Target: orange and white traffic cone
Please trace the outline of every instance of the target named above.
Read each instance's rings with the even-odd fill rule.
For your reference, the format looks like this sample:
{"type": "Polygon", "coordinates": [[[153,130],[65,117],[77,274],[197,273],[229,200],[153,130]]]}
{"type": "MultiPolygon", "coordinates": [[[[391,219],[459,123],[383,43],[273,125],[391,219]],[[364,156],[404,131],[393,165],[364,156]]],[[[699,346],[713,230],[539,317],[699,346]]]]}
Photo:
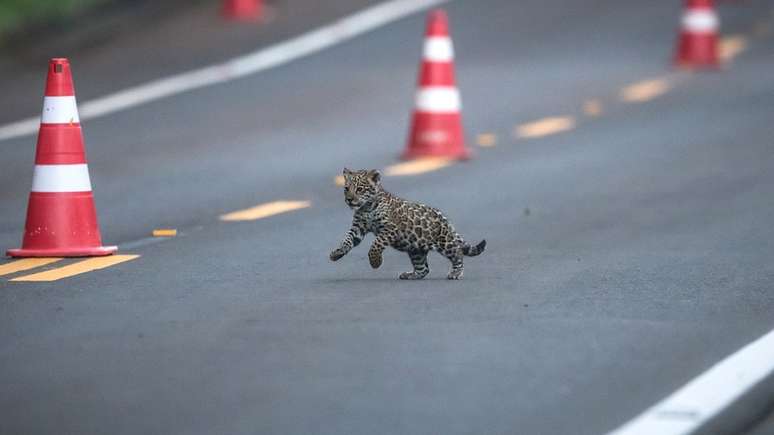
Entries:
{"type": "Polygon", "coordinates": [[[713,0],[686,0],[684,13],[682,19],[682,27],[677,45],[674,63],[676,67],[684,69],[700,69],[715,68],[719,67],[718,41],[719,20],[715,8],[713,0]]]}
{"type": "Polygon", "coordinates": [[[235,21],[255,21],[259,20],[263,17],[264,9],[263,0],[223,0],[221,13],[224,18],[235,21]]]}
{"type": "Polygon", "coordinates": [[[449,32],[448,18],[444,10],[435,10],[430,13],[427,20],[427,26],[423,54],[418,83],[419,87],[416,95],[415,108],[407,148],[402,155],[403,160],[428,157],[441,157],[455,159],[468,159],[471,155],[465,144],[461,116],[461,101],[455,78],[453,45],[449,32]]]}
{"type": "Polygon", "coordinates": [[[40,127],[37,143],[35,165],[32,187],[29,199],[22,248],[8,250],[7,254],[12,257],[68,257],[101,256],[112,254],[118,249],[114,246],[102,246],[79,119],[69,61],[63,57],[50,60],[40,127]]]}

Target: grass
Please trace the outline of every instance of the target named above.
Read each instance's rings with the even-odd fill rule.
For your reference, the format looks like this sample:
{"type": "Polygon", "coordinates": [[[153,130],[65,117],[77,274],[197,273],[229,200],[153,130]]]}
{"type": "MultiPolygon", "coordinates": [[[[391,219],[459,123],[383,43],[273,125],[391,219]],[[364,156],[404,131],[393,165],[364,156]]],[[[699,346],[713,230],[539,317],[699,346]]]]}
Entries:
{"type": "Polygon", "coordinates": [[[30,25],[39,25],[58,20],[70,18],[94,6],[105,3],[111,0],[0,0],[0,43],[7,35],[21,30],[30,25]]]}

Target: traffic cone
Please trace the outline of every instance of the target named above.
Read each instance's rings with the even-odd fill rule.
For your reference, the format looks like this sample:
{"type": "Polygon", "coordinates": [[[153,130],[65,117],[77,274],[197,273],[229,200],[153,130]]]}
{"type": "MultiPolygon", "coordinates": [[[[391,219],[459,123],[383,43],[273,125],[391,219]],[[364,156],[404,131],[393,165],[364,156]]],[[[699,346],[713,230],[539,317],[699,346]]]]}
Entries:
{"type": "Polygon", "coordinates": [[[443,157],[457,159],[468,159],[471,155],[465,145],[461,117],[461,105],[459,92],[456,86],[454,67],[454,53],[453,46],[449,33],[448,19],[444,10],[436,10],[429,13],[424,44],[423,57],[420,70],[414,111],[407,148],[402,155],[401,159],[411,159],[427,157],[443,157]]]}
{"type": "Polygon", "coordinates": [[[118,249],[114,246],[102,246],[85,153],[69,62],[63,58],[54,58],[49,64],[41,123],[38,136],[33,182],[28,204],[26,223],[21,249],[7,250],[7,255],[14,257],[68,257],[101,256],[112,254],[118,249]]]}
{"type": "Polygon", "coordinates": [[[262,18],[264,10],[263,0],[223,0],[222,7],[222,15],[229,20],[240,21],[255,21],[262,18]]]}
{"type": "Polygon", "coordinates": [[[719,64],[718,49],[718,36],[719,20],[716,13],[713,0],[686,0],[684,13],[682,19],[682,27],[677,46],[674,63],[676,67],[686,69],[717,68],[719,64]]]}

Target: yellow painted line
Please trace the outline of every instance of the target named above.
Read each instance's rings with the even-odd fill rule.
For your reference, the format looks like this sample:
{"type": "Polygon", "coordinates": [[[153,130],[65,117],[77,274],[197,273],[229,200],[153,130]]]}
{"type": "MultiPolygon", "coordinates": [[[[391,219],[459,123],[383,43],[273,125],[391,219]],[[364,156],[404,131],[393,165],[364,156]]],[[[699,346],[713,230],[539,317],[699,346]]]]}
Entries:
{"type": "Polygon", "coordinates": [[[251,208],[222,215],[219,220],[226,221],[250,221],[264,218],[296,210],[311,207],[311,201],[277,201],[259,205],[251,208]]]}
{"type": "Polygon", "coordinates": [[[84,260],[58,268],[34,274],[22,276],[11,280],[18,282],[45,282],[54,281],[97,270],[102,269],[135,259],[140,255],[113,255],[111,256],[99,257],[91,258],[84,260]]]}
{"type": "Polygon", "coordinates": [[[0,276],[6,275],[31,269],[47,265],[61,260],[63,258],[25,258],[0,265],[0,276]]]}
{"type": "Polygon", "coordinates": [[[719,44],[719,57],[722,62],[729,62],[731,61],[740,54],[747,50],[748,46],[748,42],[747,38],[741,35],[730,35],[732,36],[723,37],[719,44]]]}
{"type": "Polygon", "coordinates": [[[667,93],[672,87],[668,80],[661,78],[641,81],[625,87],[620,91],[620,99],[625,102],[630,103],[640,103],[652,100],[667,93]]]}
{"type": "Polygon", "coordinates": [[[339,175],[334,178],[334,184],[335,182],[336,186],[343,187],[345,184],[345,180],[343,176],[344,175],[339,175]]]}
{"type": "Polygon", "coordinates": [[[178,234],[176,229],[157,229],[153,231],[152,235],[155,237],[174,237],[178,234]]]}
{"type": "Polygon", "coordinates": [[[497,142],[497,135],[489,133],[485,133],[477,136],[477,144],[482,147],[492,147],[496,146],[497,142]]]}
{"type": "Polygon", "coordinates": [[[597,99],[592,99],[584,102],[583,105],[583,113],[590,117],[597,117],[603,114],[603,105],[601,101],[597,99]]]}
{"type": "Polygon", "coordinates": [[[576,122],[574,118],[569,116],[561,116],[559,117],[550,117],[527,123],[517,126],[514,132],[515,137],[523,139],[538,138],[571,130],[575,128],[576,122]]]}
{"type": "Polygon", "coordinates": [[[425,158],[398,164],[390,166],[385,169],[385,175],[390,176],[401,176],[414,175],[433,171],[452,165],[454,160],[446,158],[425,158]]]}

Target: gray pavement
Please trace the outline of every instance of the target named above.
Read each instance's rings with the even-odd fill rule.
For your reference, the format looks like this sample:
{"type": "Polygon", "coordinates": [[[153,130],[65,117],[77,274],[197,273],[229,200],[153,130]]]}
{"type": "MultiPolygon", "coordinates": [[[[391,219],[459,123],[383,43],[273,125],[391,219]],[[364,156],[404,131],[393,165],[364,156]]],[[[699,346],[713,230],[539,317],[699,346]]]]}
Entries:
{"type": "MultiPolygon", "coordinates": [[[[388,251],[381,270],[371,271],[363,245],[335,265],[327,260],[352,218],[331,178],[344,167],[383,167],[393,164],[405,141],[424,18],[415,15],[319,54],[255,76],[170,98],[88,122],[84,128],[104,239],[142,257],[119,266],[50,283],[0,283],[0,433],[225,434],[260,433],[396,434],[599,434],[616,428],[718,361],[774,327],[774,234],[773,169],[774,39],[750,36],[750,48],[723,72],[681,75],[667,69],[680,5],[663,2],[492,0],[449,2],[468,135],[497,133],[497,147],[476,149],[475,160],[415,177],[385,177],[385,186],[394,193],[441,207],[467,239],[488,239],[487,253],[467,260],[465,281],[446,282],[446,260],[431,255],[431,279],[415,283],[395,279],[410,266],[404,255],[388,251]],[[253,222],[220,223],[219,214],[278,199],[311,200],[310,208],[253,222]],[[558,114],[578,117],[573,131],[533,140],[515,140],[510,135],[516,124],[558,114]],[[622,85],[665,76],[675,87],[663,97],[640,104],[624,104],[616,99],[622,85]],[[162,227],[179,228],[179,237],[150,245],[130,244],[162,227]],[[604,114],[594,119],[581,114],[582,103],[593,98],[603,102],[604,114]]],[[[32,166],[34,138],[3,141],[0,177],[0,247],[18,245],[32,166]]],[[[725,32],[749,34],[756,24],[771,22],[766,1],[722,8],[725,32]]],[[[78,94],[89,84],[76,75],[78,94]]]]}
{"type": "Polygon", "coordinates": [[[323,2],[304,0],[279,0],[266,2],[266,12],[262,22],[228,22],[219,15],[220,2],[207,0],[168,0],[164,2],[144,0],[135,2],[127,2],[70,24],[64,36],[56,26],[43,35],[14,47],[12,52],[0,54],[0,91],[6,100],[14,103],[0,113],[0,124],[39,114],[41,101],[30,96],[41,94],[46,78],[39,71],[51,57],[69,57],[72,63],[79,100],[84,101],[164,77],[222,61],[286,39],[371,5],[378,4],[379,0],[327,0],[323,2]]]}

